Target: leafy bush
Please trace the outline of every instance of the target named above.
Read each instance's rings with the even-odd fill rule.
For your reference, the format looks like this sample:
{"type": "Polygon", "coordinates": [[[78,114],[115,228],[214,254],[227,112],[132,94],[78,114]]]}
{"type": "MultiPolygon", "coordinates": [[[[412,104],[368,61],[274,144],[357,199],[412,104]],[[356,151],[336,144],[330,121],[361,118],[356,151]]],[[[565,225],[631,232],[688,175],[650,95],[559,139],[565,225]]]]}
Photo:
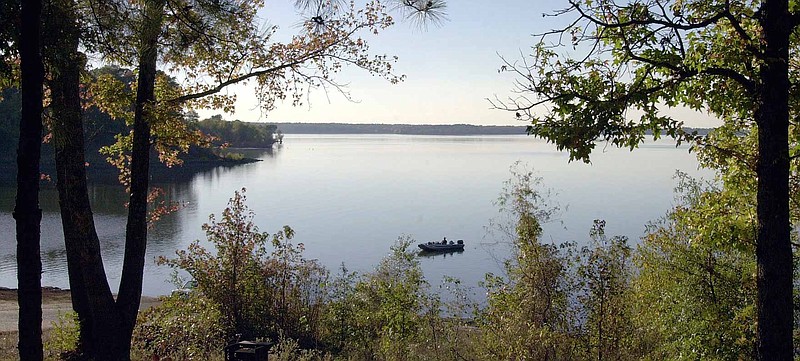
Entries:
{"type": "Polygon", "coordinates": [[[278,342],[271,348],[269,359],[275,361],[296,361],[333,360],[332,356],[317,350],[301,349],[297,341],[290,338],[283,337],[279,337],[278,342]]]}
{"type": "Polygon", "coordinates": [[[230,152],[229,153],[225,153],[223,157],[228,160],[237,161],[244,159],[244,155],[242,153],[230,152]]]}
{"type": "Polygon", "coordinates": [[[632,251],[627,242],[627,237],[617,236],[609,239],[605,234],[605,221],[596,220],[590,233],[591,244],[582,248],[576,260],[577,270],[576,269],[577,300],[582,311],[583,322],[579,325],[581,329],[582,358],[604,360],[637,360],[640,352],[638,345],[643,337],[635,332],[637,329],[634,323],[633,306],[634,299],[631,285],[632,269],[632,251]]]}
{"type": "Polygon", "coordinates": [[[504,276],[487,275],[484,284],[487,290],[487,306],[479,312],[479,326],[482,337],[480,346],[481,356],[490,359],[536,359],[561,360],[584,359],[611,359],[620,360],[637,359],[641,349],[634,336],[636,328],[633,321],[631,280],[632,274],[631,250],[625,237],[606,238],[605,222],[597,220],[590,233],[591,244],[578,250],[575,243],[546,244],[541,242],[542,224],[551,220],[558,208],[548,204],[549,195],[541,190],[541,179],[516,165],[511,168],[512,175],[497,203],[507,223],[493,223],[501,235],[512,239],[513,256],[505,262],[504,276]]]}
{"type": "Polygon", "coordinates": [[[334,345],[342,348],[345,353],[357,358],[371,358],[378,356],[382,359],[404,359],[403,355],[408,353],[410,345],[419,340],[421,323],[422,305],[421,300],[425,298],[426,283],[415,254],[408,250],[413,241],[409,238],[400,238],[391,248],[391,253],[381,261],[375,271],[357,278],[343,269],[342,275],[333,282],[332,295],[325,319],[326,323],[326,334],[332,338],[334,345]]]}
{"type": "Polygon", "coordinates": [[[68,354],[74,352],[77,348],[79,340],[79,323],[77,313],[73,311],[69,311],[64,313],[59,313],[57,320],[52,322],[52,328],[49,333],[49,336],[44,343],[45,355],[51,357],[66,358],[68,354]]]}
{"type": "Polygon", "coordinates": [[[132,351],[148,359],[205,360],[221,354],[226,342],[226,336],[221,323],[221,313],[216,304],[198,292],[193,292],[188,295],[180,295],[163,297],[160,305],[154,306],[140,313],[138,317],[132,340],[132,351]]]}
{"type": "Polygon", "coordinates": [[[502,194],[497,202],[502,215],[506,218],[505,222],[495,222],[494,227],[502,236],[512,239],[513,257],[505,262],[505,276],[487,275],[484,284],[487,290],[487,306],[480,314],[480,326],[482,333],[482,355],[489,359],[570,359],[574,352],[574,345],[570,335],[575,324],[569,304],[572,287],[569,271],[569,256],[562,252],[564,247],[541,243],[542,223],[549,221],[557,209],[547,203],[548,197],[540,191],[541,178],[535,177],[532,172],[522,170],[518,163],[511,167],[512,176],[506,183],[502,194]]]}
{"type": "Polygon", "coordinates": [[[756,278],[755,245],[756,231],[753,204],[736,189],[705,184],[679,173],[677,192],[678,204],[662,219],[650,225],[636,253],[635,261],[639,271],[634,283],[640,307],[637,318],[655,340],[650,355],[653,359],[669,359],[689,355],[695,359],[743,360],[756,358],[756,278]]]}
{"type": "Polygon", "coordinates": [[[407,359],[434,360],[467,360],[474,359],[479,353],[480,331],[475,325],[474,318],[478,313],[479,307],[469,289],[462,286],[460,280],[451,277],[445,276],[437,292],[430,292],[421,300],[423,312],[417,340],[420,341],[413,348],[407,359]]]}
{"type": "Polygon", "coordinates": [[[277,338],[280,333],[298,340],[304,348],[317,344],[319,322],[328,274],[326,270],[314,260],[307,260],[302,255],[304,248],[302,243],[295,245],[290,242],[295,232],[287,226],[272,235],[260,232],[252,222],[254,215],[245,203],[246,199],[244,189],[233,196],[219,221],[212,213],[209,223],[202,225],[215,252],[208,250],[195,241],[185,250],[178,251],[176,260],[161,258],[159,262],[187,272],[198,282],[198,289],[219,309],[226,336],[241,334],[244,340],[259,337],[277,338]],[[272,252],[266,249],[271,246],[272,252]]]}

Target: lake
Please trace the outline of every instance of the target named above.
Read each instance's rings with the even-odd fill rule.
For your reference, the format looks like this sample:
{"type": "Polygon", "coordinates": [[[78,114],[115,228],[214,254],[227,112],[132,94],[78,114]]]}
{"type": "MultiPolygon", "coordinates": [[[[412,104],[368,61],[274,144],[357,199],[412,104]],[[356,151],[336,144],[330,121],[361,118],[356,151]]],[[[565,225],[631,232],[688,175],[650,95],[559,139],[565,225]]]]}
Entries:
{"type": "MultiPolygon", "coordinates": [[[[486,272],[501,272],[501,260],[508,255],[507,239],[487,231],[491,219],[499,217],[495,202],[510,174],[509,169],[517,160],[543,178],[545,186],[555,192],[551,199],[562,207],[557,221],[545,225],[545,241],[574,241],[585,245],[594,218],[607,220],[607,235],[627,235],[634,244],[644,232],[645,223],[663,216],[673,203],[674,173],[678,170],[697,176],[711,177],[709,170],[699,170],[694,155],[670,140],[651,141],[632,152],[599,144],[590,164],[568,161],[568,155],[539,139],[521,136],[308,135],[286,135],[284,143],[271,150],[249,150],[247,154],[263,161],[234,167],[220,167],[156,186],[164,188],[172,199],[185,203],[180,211],[165,217],[150,230],[144,284],[144,295],[167,294],[175,286],[169,283],[171,270],[154,264],[156,256],[172,254],[196,239],[206,239],[201,227],[211,213],[220,214],[235,191],[246,187],[249,207],[256,213],[255,220],[261,231],[273,232],[288,224],[296,231],[295,243],[304,243],[307,258],[316,258],[334,272],[343,262],[350,270],[371,271],[399,236],[407,235],[420,242],[463,239],[466,243],[465,252],[421,258],[422,270],[435,287],[443,275],[458,277],[468,286],[476,286],[486,272]]],[[[92,184],[90,190],[106,268],[112,288],[117,289],[123,254],[126,196],[118,185],[92,184]]],[[[43,285],[69,288],[55,188],[46,186],[42,193],[43,222],[42,227],[43,285]]],[[[13,209],[15,190],[11,185],[0,186],[0,229],[4,230],[0,244],[0,287],[16,287],[16,275],[13,209]]]]}

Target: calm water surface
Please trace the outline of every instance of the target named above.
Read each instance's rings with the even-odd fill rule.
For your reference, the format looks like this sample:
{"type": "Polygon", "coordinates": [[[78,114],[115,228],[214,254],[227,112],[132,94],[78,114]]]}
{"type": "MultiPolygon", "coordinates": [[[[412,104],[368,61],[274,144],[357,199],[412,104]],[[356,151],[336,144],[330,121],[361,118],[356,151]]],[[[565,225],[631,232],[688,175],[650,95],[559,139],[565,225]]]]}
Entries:
{"type": "MultiPolygon", "coordinates": [[[[150,232],[144,286],[145,295],[167,294],[174,286],[169,283],[170,269],[153,264],[158,255],[172,255],[195,239],[205,239],[201,227],[211,213],[220,214],[235,190],[246,188],[249,205],[261,230],[271,232],[289,224],[296,232],[295,241],[305,243],[307,257],[317,259],[334,271],[343,262],[350,270],[367,271],[379,262],[399,236],[408,235],[420,242],[441,239],[464,239],[467,245],[463,253],[421,258],[424,273],[435,286],[443,275],[459,277],[467,285],[476,286],[486,272],[500,272],[499,260],[507,255],[506,240],[486,231],[491,219],[499,217],[495,204],[513,163],[520,160],[544,179],[545,186],[557,193],[553,198],[561,207],[560,221],[545,226],[545,238],[556,242],[569,241],[586,242],[593,219],[606,219],[608,235],[626,235],[636,242],[643,233],[645,224],[663,215],[673,203],[674,174],[677,169],[693,175],[711,177],[708,171],[698,170],[696,160],[686,147],[676,148],[670,140],[651,142],[632,152],[599,145],[591,164],[568,163],[568,156],[543,141],[523,136],[471,137],[367,135],[287,136],[283,145],[270,151],[255,151],[249,155],[264,160],[257,163],[199,173],[186,180],[161,185],[173,199],[185,202],[185,208],[161,220],[150,232]]],[[[125,224],[124,194],[119,186],[95,184],[90,189],[106,267],[112,288],[117,288],[122,261],[125,224]]],[[[43,221],[42,226],[43,284],[67,288],[66,263],[55,189],[44,189],[42,195],[43,221]]],[[[12,216],[15,190],[11,185],[0,188],[0,287],[16,287],[14,224],[12,216]]]]}

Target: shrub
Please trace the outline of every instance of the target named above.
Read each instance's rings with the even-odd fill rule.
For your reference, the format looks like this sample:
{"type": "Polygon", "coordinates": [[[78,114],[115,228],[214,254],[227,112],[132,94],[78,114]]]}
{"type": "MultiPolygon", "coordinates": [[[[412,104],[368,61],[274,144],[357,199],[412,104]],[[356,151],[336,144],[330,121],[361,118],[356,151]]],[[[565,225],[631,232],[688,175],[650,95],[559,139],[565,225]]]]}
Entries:
{"type": "Polygon", "coordinates": [[[603,360],[631,360],[638,359],[638,339],[642,339],[642,335],[636,332],[632,305],[634,301],[631,284],[632,273],[632,251],[625,237],[617,236],[609,239],[605,234],[605,221],[595,219],[591,234],[591,245],[582,248],[576,260],[577,265],[576,280],[578,288],[577,300],[580,304],[583,320],[581,328],[583,358],[603,360]]]}
{"type": "Polygon", "coordinates": [[[650,225],[634,257],[638,272],[633,282],[640,308],[637,319],[655,339],[649,358],[654,359],[673,359],[681,357],[715,360],[741,360],[756,359],[756,303],[757,295],[755,249],[756,230],[753,203],[735,189],[701,182],[679,173],[676,194],[677,205],[664,217],[650,225]]]}
{"type": "Polygon", "coordinates": [[[270,351],[271,356],[268,359],[275,361],[296,361],[333,360],[332,356],[316,350],[301,349],[297,341],[290,338],[279,337],[278,341],[270,351]]]}
{"type": "Polygon", "coordinates": [[[79,340],[79,325],[77,313],[73,311],[69,311],[64,313],[59,313],[57,320],[52,322],[52,328],[49,333],[49,335],[44,344],[45,356],[51,357],[66,358],[68,354],[74,352],[77,348],[79,340]]]}
{"type": "Polygon", "coordinates": [[[138,317],[132,340],[132,351],[144,357],[155,360],[169,358],[176,360],[206,360],[212,357],[220,355],[226,342],[226,337],[221,322],[221,313],[216,304],[198,292],[193,292],[188,295],[180,295],[163,297],[160,305],[154,306],[140,313],[138,317]]]}
{"type": "Polygon", "coordinates": [[[308,260],[303,257],[304,245],[290,243],[295,231],[287,226],[272,235],[260,232],[253,222],[254,213],[245,204],[246,198],[243,189],[234,195],[218,221],[212,213],[209,223],[203,225],[208,240],[214,248],[215,252],[206,249],[197,241],[190,244],[188,250],[177,251],[177,259],[160,258],[159,262],[187,272],[198,282],[198,289],[219,309],[226,337],[241,334],[243,339],[268,338],[276,339],[280,333],[298,340],[303,348],[317,345],[319,320],[328,276],[327,271],[314,260],[308,260]]]}
{"type": "Polygon", "coordinates": [[[550,220],[557,209],[547,203],[549,197],[540,191],[541,178],[535,177],[531,171],[522,171],[519,163],[511,167],[512,177],[505,184],[503,192],[497,202],[505,221],[492,223],[501,236],[511,240],[513,256],[504,263],[505,276],[487,275],[484,284],[487,290],[487,306],[479,315],[482,338],[482,355],[489,359],[570,359],[574,352],[574,343],[571,335],[575,324],[569,302],[572,286],[569,270],[569,254],[572,244],[557,245],[540,242],[542,230],[541,224],[550,220]]]}
{"type": "Polygon", "coordinates": [[[413,343],[419,341],[420,334],[422,307],[421,299],[425,298],[426,283],[415,254],[408,250],[413,241],[408,238],[400,238],[391,248],[391,254],[384,258],[373,272],[357,277],[344,269],[338,279],[333,282],[331,301],[326,314],[326,334],[333,339],[332,344],[342,349],[345,353],[357,358],[405,359],[413,343]]]}

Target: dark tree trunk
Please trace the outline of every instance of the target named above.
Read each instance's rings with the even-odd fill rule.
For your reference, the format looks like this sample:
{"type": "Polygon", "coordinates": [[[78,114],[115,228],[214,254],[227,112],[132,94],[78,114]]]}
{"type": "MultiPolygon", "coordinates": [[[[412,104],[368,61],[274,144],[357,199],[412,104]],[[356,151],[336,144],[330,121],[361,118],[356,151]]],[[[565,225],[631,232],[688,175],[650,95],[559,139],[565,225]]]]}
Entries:
{"type": "Polygon", "coordinates": [[[21,23],[18,47],[20,55],[22,107],[20,126],[19,143],[17,153],[17,188],[16,203],[13,215],[16,221],[17,243],[17,264],[19,319],[19,352],[20,360],[38,361],[43,359],[42,331],[42,309],[40,239],[40,224],[42,213],[39,204],[40,155],[41,151],[44,68],[42,62],[40,40],[40,30],[42,5],[40,0],[24,0],[21,5],[21,23]]]}
{"type": "Polygon", "coordinates": [[[79,351],[96,360],[112,360],[107,356],[114,355],[119,348],[120,318],[115,306],[113,296],[107,282],[88,194],[86,176],[83,123],[79,90],[80,78],[84,60],[78,51],[79,35],[73,1],[65,0],[51,1],[47,21],[49,28],[45,54],[50,73],[51,107],[53,115],[53,126],[58,193],[67,254],[68,268],[73,307],[78,314],[81,333],[79,351]]]}
{"type": "Polygon", "coordinates": [[[108,285],[101,257],[99,244],[88,196],[85,165],[84,138],[79,90],[79,77],[83,64],[78,50],[79,34],[72,2],[68,0],[56,0],[52,13],[55,38],[51,39],[48,62],[54,69],[51,85],[54,137],[59,198],[66,245],[73,306],[81,322],[81,350],[89,359],[104,360],[129,360],[131,337],[138,312],[141,296],[147,234],[147,194],[149,183],[150,111],[155,99],[154,92],[157,56],[157,43],[163,20],[164,0],[150,0],[145,2],[145,20],[142,27],[139,75],[134,124],[134,132],[131,169],[129,213],[122,275],[118,297],[115,301],[108,285]]]}
{"type": "Polygon", "coordinates": [[[756,252],[757,260],[758,304],[758,354],[760,360],[793,360],[792,333],[793,321],[792,284],[793,268],[790,238],[789,199],[789,163],[788,140],[789,112],[788,102],[789,92],[788,62],[789,56],[789,39],[792,30],[787,0],[767,0],[763,2],[760,22],[763,28],[763,42],[765,46],[765,60],[759,72],[760,81],[755,117],[758,127],[758,140],[759,160],[757,168],[758,183],[757,196],[757,212],[758,228],[756,252]]]}
{"type": "Polygon", "coordinates": [[[116,303],[123,315],[123,332],[128,341],[126,345],[129,354],[131,335],[133,331],[140,302],[147,240],[147,201],[149,185],[149,172],[151,137],[150,119],[155,102],[155,83],[158,52],[157,47],[163,21],[164,0],[149,0],[144,3],[144,21],[140,35],[139,66],[136,100],[134,118],[131,161],[130,198],[128,206],[125,252],[119,297],[116,303]]]}

